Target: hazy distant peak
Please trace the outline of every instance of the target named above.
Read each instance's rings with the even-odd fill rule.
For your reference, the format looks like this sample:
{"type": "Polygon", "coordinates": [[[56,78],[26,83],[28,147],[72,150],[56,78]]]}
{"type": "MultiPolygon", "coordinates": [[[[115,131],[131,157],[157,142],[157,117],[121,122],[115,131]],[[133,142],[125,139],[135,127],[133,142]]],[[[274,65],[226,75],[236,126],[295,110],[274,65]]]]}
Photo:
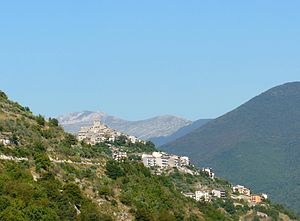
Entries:
{"type": "Polygon", "coordinates": [[[76,112],[70,113],[63,115],[59,116],[58,119],[59,120],[61,124],[66,124],[79,123],[83,121],[89,121],[100,120],[105,116],[107,116],[107,114],[103,112],[83,111],[79,112],[76,112]]]}
{"type": "Polygon", "coordinates": [[[173,133],[179,129],[192,123],[192,121],[180,117],[169,115],[163,115],[143,120],[133,121],[124,120],[115,116],[110,115],[100,111],[95,112],[91,111],[84,111],[80,112],[76,112],[63,115],[58,117],[59,122],[63,125],[66,130],[70,132],[75,133],[79,131],[80,127],[85,126],[90,126],[94,120],[99,120],[110,127],[118,131],[144,139],[149,139],[153,137],[167,136],[173,133]]]}

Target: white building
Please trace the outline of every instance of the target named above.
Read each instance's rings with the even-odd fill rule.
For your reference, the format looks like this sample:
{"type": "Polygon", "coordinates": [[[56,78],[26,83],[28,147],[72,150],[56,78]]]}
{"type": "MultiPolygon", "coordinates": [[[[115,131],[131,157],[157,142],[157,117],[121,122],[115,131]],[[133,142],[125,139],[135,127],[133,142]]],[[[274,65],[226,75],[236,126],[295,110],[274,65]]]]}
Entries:
{"type": "Polygon", "coordinates": [[[190,164],[189,157],[185,156],[181,156],[180,158],[179,156],[179,162],[181,166],[188,166],[190,164]]]}
{"type": "Polygon", "coordinates": [[[210,200],[210,196],[209,192],[205,191],[199,191],[201,190],[195,192],[195,197],[196,201],[202,201],[209,202],[210,200]]]}
{"type": "Polygon", "coordinates": [[[173,168],[176,167],[176,168],[179,167],[180,163],[179,162],[180,157],[176,156],[177,155],[173,155],[169,157],[168,161],[168,165],[173,168]]]}
{"type": "Polygon", "coordinates": [[[214,189],[215,190],[211,190],[213,191],[211,192],[213,196],[218,198],[222,198],[226,197],[226,192],[224,190],[220,190],[214,189]]]}
{"type": "Polygon", "coordinates": [[[161,156],[161,157],[156,158],[156,165],[162,168],[164,168],[168,167],[169,163],[168,165],[169,161],[169,158],[165,156],[161,156]]]}
{"type": "Polygon", "coordinates": [[[117,151],[119,152],[113,152],[113,159],[119,161],[123,159],[129,158],[128,157],[126,152],[117,151]]]}
{"type": "Polygon", "coordinates": [[[167,167],[174,168],[183,168],[183,166],[187,166],[189,164],[189,160],[188,157],[180,157],[175,155],[171,155],[164,152],[154,152],[151,154],[143,154],[142,156],[142,160],[143,164],[147,167],[157,166],[161,168],[169,168],[167,167]]]}
{"type": "Polygon", "coordinates": [[[212,168],[203,168],[202,171],[206,173],[211,179],[214,179],[215,177],[215,173],[214,173],[212,168]]]}
{"type": "Polygon", "coordinates": [[[268,200],[268,195],[264,193],[263,194],[262,192],[261,197],[266,200],[267,198],[268,200]]]}
{"type": "Polygon", "coordinates": [[[130,141],[130,142],[134,144],[138,142],[139,140],[137,137],[133,136],[128,136],[128,138],[130,141]]]}
{"type": "Polygon", "coordinates": [[[85,139],[86,138],[89,131],[90,127],[81,127],[80,131],[78,133],[78,140],[81,141],[85,139]]]}
{"type": "Polygon", "coordinates": [[[251,193],[250,189],[247,188],[241,185],[237,185],[232,187],[233,191],[234,192],[238,192],[238,193],[246,196],[250,196],[251,194],[251,193]]]}
{"type": "Polygon", "coordinates": [[[156,157],[152,156],[154,155],[146,154],[142,154],[142,161],[144,165],[144,166],[149,167],[155,167],[156,165],[156,157]]]}

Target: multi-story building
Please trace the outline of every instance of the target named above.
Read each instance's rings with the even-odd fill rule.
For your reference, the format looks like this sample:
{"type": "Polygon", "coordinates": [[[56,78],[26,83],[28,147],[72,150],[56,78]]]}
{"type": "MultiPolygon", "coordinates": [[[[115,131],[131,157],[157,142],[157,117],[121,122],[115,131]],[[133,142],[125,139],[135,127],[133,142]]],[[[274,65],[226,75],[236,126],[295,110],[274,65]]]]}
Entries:
{"type": "Polygon", "coordinates": [[[233,191],[234,192],[238,192],[238,193],[246,196],[250,196],[251,192],[250,189],[247,188],[241,185],[237,185],[232,187],[233,191]]]}
{"type": "Polygon", "coordinates": [[[116,151],[118,152],[113,152],[113,159],[119,161],[123,159],[129,158],[128,157],[126,152],[116,151]]]}
{"type": "Polygon", "coordinates": [[[250,199],[251,202],[257,204],[261,203],[262,201],[262,197],[258,195],[252,195],[250,199]]]}
{"type": "Polygon", "coordinates": [[[209,193],[210,192],[205,191],[201,191],[199,190],[195,192],[195,197],[196,201],[202,201],[209,202],[211,198],[211,197],[209,193]]]}
{"type": "Polygon", "coordinates": [[[182,166],[188,166],[190,164],[189,157],[185,156],[180,156],[179,159],[179,164],[182,166]]]}
{"type": "Polygon", "coordinates": [[[142,160],[143,164],[147,167],[157,166],[163,168],[169,168],[167,167],[174,168],[179,168],[188,165],[188,161],[189,161],[187,157],[184,157],[183,164],[181,162],[181,157],[175,155],[171,155],[164,152],[154,152],[151,154],[143,154],[142,156],[142,160]]]}
{"type": "Polygon", "coordinates": [[[226,193],[225,190],[221,190],[213,189],[215,190],[211,190],[213,191],[211,192],[214,197],[221,198],[225,198],[226,197],[226,193]]]}
{"type": "Polygon", "coordinates": [[[167,168],[169,164],[168,165],[169,159],[169,158],[165,156],[161,156],[163,157],[156,158],[156,165],[162,168],[167,168]]]}
{"type": "Polygon", "coordinates": [[[212,168],[203,168],[202,171],[208,175],[211,179],[214,179],[215,177],[215,173],[214,173],[212,168]]]}
{"type": "Polygon", "coordinates": [[[154,155],[146,154],[142,154],[142,158],[141,156],[143,164],[147,167],[155,167],[156,165],[156,157],[152,156],[154,155]]]}
{"type": "Polygon", "coordinates": [[[176,168],[180,165],[181,165],[179,161],[180,157],[176,156],[177,155],[174,155],[170,156],[168,160],[168,164],[169,166],[174,168],[175,166],[176,168]]]}

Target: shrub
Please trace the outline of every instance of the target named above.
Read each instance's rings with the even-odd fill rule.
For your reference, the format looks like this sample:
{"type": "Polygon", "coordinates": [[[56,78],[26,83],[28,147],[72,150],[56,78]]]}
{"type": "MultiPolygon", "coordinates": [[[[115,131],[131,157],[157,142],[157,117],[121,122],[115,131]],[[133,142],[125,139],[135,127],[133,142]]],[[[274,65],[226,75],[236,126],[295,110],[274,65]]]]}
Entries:
{"type": "Polygon", "coordinates": [[[35,166],[36,164],[36,169],[39,171],[41,169],[47,170],[51,163],[47,155],[42,153],[36,153],[34,156],[35,166]]]}
{"type": "Polygon", "coordinates": [[[123,170],[119,164],[119,163],[113,160],[109,160],[108,162],[107,160],[106,167],[106,175],[112,179],[118,179],[116,178],[121,177],[125,175],[124,171],[123,170]]]}
{"type": "Polygon", "coordinates": [[[0,98],[7,100],[8,98],[6,94],[2,91],[0,89],[0,98]]]}
{"type": "Polygon", "coordinates": [[[39,115],[37,116],[36,117],[36,121],[39,125],[44,126],[45,124],[45,120],[43,116],[39,115]]]}
{"type": "Polygon", "coordinates": [[[49,118],[49,125],[51,126],[55,126],[56,128],[59,124],[58,120],[54,118],[49,118]]]}

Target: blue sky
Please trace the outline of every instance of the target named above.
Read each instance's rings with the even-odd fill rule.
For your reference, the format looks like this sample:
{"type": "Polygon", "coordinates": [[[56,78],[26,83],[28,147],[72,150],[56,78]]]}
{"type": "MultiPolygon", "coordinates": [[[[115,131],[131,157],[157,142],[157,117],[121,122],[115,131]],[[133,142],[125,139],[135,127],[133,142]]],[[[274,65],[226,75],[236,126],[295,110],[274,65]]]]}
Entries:
{"type": "Polygon", "coordinates": [[[132,0],[82,1],[71,0],[55,1],[12,1],[0,2],[0,89],[6,92],[10,98],[30,107],[36,113],[41,113],[47,116],[55,116],[63,113],[84,110],[100,110],[131,120],[141,119],[163,114],[173,114],[192,119],[216,117],[229,111],[270,87],[290,81],[297,81],[300,77],[300,26],[299,1],[274,1],[269,0],[237,1],[192,0],[186,1],[173,0],[155,1],[132,0]]]}

